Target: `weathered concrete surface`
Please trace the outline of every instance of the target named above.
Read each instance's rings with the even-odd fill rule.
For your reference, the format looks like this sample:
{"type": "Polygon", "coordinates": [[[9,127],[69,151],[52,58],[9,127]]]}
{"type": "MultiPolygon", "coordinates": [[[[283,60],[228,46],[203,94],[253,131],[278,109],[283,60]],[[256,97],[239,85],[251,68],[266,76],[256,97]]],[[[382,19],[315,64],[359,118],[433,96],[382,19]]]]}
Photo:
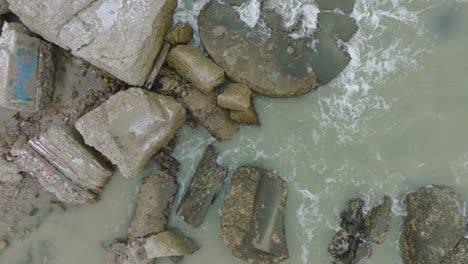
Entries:
{"type": "Polygon", "coordinates": [[[129,239],[143,238],[151,234],[159,233],[167,229],[168,220],[171,207],[178,190],[178,186],[176,177],[165,171],[157,171],[157,172],[145,179],[138,195],[137,202],[129,230],[129,239]]]}
{"type": "Polygon", "coordinates": [[[453,191],[447,188],[438,186],[434,187],[425,187],[407,195],[404,200],[407,210],[407,214],[404,224],[404,230],[402,234],[400,243],[401,247],[403,263],[408,264],[433,264],[440,263],[458,243],[463,236],[465,228],[464,210],[465,205],[453,191]]]}
{"type": "Polygon", "coordinates": [[[252,167],[240,167],[236,172],[232,179],[229,189],[224,202],[221,223],[221,230],[223,239],[233,255],[250,263],[279,263],[289,257],[285,238],[283,220],[287,197],[287,193],[286,184],[279,176],[260,168],[252,167]]]}
{"type": "Polygon", "coordinates": [[[17,164],[1,159],[0,160],[0,182],[7,183],[16,183],[22,180],[24,178],[23,177],[20,173],[21,171],[17,164]]]}
{"type": "Polygon", "coordinates": [[[144,246],[147,256],[151,259],[163,257],[174,256],[183,256],[192,254],[200,248],[196,242],[189,238],[185,237],[182,233],[177,230],[169,230],[152,236],[146,239],[144,246]]]}
{"type": "Polygon", "coordinates": [[[144,247],[144,239],[140,239],[136,240],[130,241],[126,243],[122,242],[115,242],[108,251],[106,258],[106,264],[154,264],[154,261],[149,259],[146,254],[144,247]]]}
{"type": "Polygon", "coordinates": [[[230,118],[230,114],[228,110],[221,108],[217,105],[217,98],[215,93],[205,93],[193,87],[188,87],[182,97],[183,103],[193,115],[196,122],[204,127],[210,132],[212,136],[221,141],[230,139],[235,133],[239,129],[239,125],[230,118]]]}
{"type": "Polygon", "coordinates": [[[86,60],[131,85],[142,86],[152,68],[154,60],[158,54],[168,28],[171,23],[174,10],[176,6],[176,0],[146,0],[142,1],[124,0],[85,0],[77,1],[73,0],[51,1],[7,0],[10,4],[10,8],[31,30],[65,49],[71,50],[73,54],[86,60]]]}
{"type": "Polygon", "coordinates": [[[392,202],[391,197],[385,196],[382,204],[379,205],[371,209],[368,214],[364,220],[362,230],[363,228],[363,234],[366,240],[374,243],[381,244],[387,238],[388,232],[390,228],[392,211],[392,202]]]}
{"type": "Polygon", "coordinates": [[[9,5],[7,1],[5,0],[0,0],[0,15],[1,15],[5,14],[9,12],[9,5]]]}
{"type": "Polygon", "coordinates": [[[172,45],[186,44],[187,43],[191,41],[193,37],[193,29],[190,24],[186,23],[180,23],[175,26],[166,36],[165,40],[172,45]]]}
{"type": "Polygon", "coordinates": [[[53,86],[55,67],[52,58],[52,45],[37,38],[28,35],[28,30],[19,24],[11,23],[4,23],[2,33],[0,37],[0,106],[24,112],[36,112],[48,105],[52,99],[54,90],[53,86]]]}
{"type": "Polygon", "coordinates": [[[16,157],[15,162],[21,169],[23,171],[29,173],[38,179],[43,188],[56,196],[60,200],[67,203],[80,204],[95,202],[96,199],[95,194],[78,186],[66,177],[43,158],[27,144],[27,139],[24,137],[20,137],[11,150],[12,155],[16,157]]]}
{"type": "Polygon", "coordinates": [[[98,193],[102,190],[105,185],[112,174],[111,168],[103,161],[93,149],[84,144],[83,140],[77,131],[72,128],[63,126],[53,126],[37,137],[29,140],[28,144],[32,147],[61,172],[74,183],[83,188],[98,193]]]}
{"type": "Polygon", "coordinates": [[[169,66],[175,69],[178,73],[186,78],[194,84],[197,88],[206,93],[212,92],[216,87],[224,82],[225,78],[223,69],[217,65],[210,59],[204,56],[199,48],[189,45],[180,45],[173,48],[169,53],[167,57],[167,62],[169,66]]]}
{"type": "Polygon", "coordinates": [[[453,248],[443,260],[440,264],[464,264],[468,263],[468,239],[466,238],[462,238],[458,243],[455,248],[453,248]]]}
{"type": "Polygon", "coordinates": [[[161,147],[166,145],[185,121],[186,114],[185,110],[175,99],[138,88],[132,88],[113,95],[99,107],[80,118],[75,125],[87,144],[95,148],[108,158],[113,164],[117,165],[124,177],[135,177],[149,160],[161,147]]]}
{"type": "MultiPolygon", "coordinates": [[[[227,76],[234,81],[248,85],[255,92],[266,96],[279,97],[295,96],[304,94],[336,77],[350,63],[350,56],[338,43],[327,30],[322,30],[322,23],[318,24],[317,34],[312,37],[293,39],[283,27],[283,18],[273,10],[271,0],[267,0],[262,3],[259,22],[252,29],[241,20],[238,13],[234,9],[246,1],[231,1],[227,2],[213,1],[206,5],[199,17],[199,30],[202,43],[214,61],[224,69],[227,76]],[[318,45],[314,48],[312,43],[318,39],[318,45]]],[[[341,32],[355,27],[356,23],[352,18],[348,17],[348,21],[344,28],[335,28],[341,32]]]]}
{"type": "Polygon", "coordinates": [[[189,186],[177,210],[177,215],[181,216],[192,228],[196,228],[200,227],[208,210],[208,209],[225,180],[227,173],[227,168],[217,163],[217,153],[215,149],[211,144],[206,149],[200,162],[192,178],[189,186]]]}
{"type": "Polygon", "coordinates": [[[230,115],[231,119],[235,121],[236,123],[244,125],[260,125],[260,120],[255,108],[253,101],[252,101],[249,107],[246,111],[238,111],[232,110],[230,111],[230,115]]]}
{"type": "Polygon", "coordinates": [[[247,111],[251,104],[251,91],[247,85],[235,83],[231,83],[217,98],[217,104],[222,107],[225,108],[238,111],[247,111]]]}

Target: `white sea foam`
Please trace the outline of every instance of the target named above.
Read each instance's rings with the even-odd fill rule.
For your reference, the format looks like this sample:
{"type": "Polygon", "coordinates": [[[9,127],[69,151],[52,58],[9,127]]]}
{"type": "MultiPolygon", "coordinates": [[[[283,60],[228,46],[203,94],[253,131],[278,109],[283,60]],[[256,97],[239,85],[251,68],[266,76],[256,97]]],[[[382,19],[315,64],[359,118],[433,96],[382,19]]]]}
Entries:
{"type": "Polygon", "coordinates": [[[238,7],[234,7],[234,8],[239,14],[241,20],[251,28],[254,28],[257,24],[258,21],[260,17],[260,9],[261,5],[259,1],[257,0],[251,0],[244,2],[242,5],[238,7]]]}

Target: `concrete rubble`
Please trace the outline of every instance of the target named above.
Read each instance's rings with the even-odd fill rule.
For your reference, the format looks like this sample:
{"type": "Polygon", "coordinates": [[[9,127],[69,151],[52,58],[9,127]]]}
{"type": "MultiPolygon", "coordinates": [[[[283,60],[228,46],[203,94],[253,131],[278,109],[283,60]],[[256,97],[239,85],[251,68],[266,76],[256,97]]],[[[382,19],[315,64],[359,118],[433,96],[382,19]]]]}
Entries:
{"type": "Polygon", "coordinates": [[[225,108],[238,111],[247,111],[251,104],[251,90],[246,85],[242,84],[234,83],[230,83],[227,87],[217,98],[217,104],[222,107],[225,108]]]}
{"type": "Polygon", "coordinates": [[[103,161],[93,149],[84,144],[83,140],[77,131],[72,128],[63,126],[53,126],[37,137],[30,139],[28,144],[68,178],[76,184],[85,189],[90,190],[97,194],[102,190],[112,174],[110,166],[103,161]]]}
{"type": "Polygon", "coordinates": [[[186,44],[192,40],[193,36],[193,29],[190,24],[186,23],[180,23],[175,26],[166,36],[165,40],[172,45],[175,45],[186,44]]]}
{"type": "Polygon", "coordinates": [[[69,0],[60,1],[60,5],[53,1],[43,1],[39,3],[28,0],[7,0],[10,4],[10,8],[28,28],[50,41],[67,50],[71,50],[72,54],[82,58],[113,75],[119,79],[131,85],[142,86],[146,80],[153,66],[154,61],[162,45],[166,33],[170,25],[177,2],[176,0],[148,0],[136,1],[124,0],[120,1],[102,0],[85,0],[81,1],[69,0]]]}
{"type": "Polygon", "coordinates": [[[219,191],[227,176],[227,168],[218,164],[217,160],[218,156],[215,148],[210,144],[206,149],[200,162],[192,178],[189,186],[177,210],[177,215],[181,216],[192,228],[196,228],[200,227],[202,223],[210,205],[219,191]]]}
{"type": "Polygon", "coordinates": [[[52,59],[53,48],[51,44],[31,36],[28,30],[23,25],[15,23],[4,23],[2,33],[0,37],[0,106],[20,111],[34,113],[45,107],[51,102],[54,91],[53,81],[54,81],[55,66],[52,59]]]}
{"type": "Polygon", "coordinates": [[[119,92],[111,97],[99,107],[83,116],[74,125],[83,137],[86,143],[99,151],[118,167],[123,175],[128,178],[136,176],[156,152],[173,138],[178,128],[185,123],[186,111],[175,99],[137,88],[132,88],[119,92]]]}
{"type": "Polygon", "coordinates": [[[216,87],[224,82],[225,78],[223,69],[217,65],[210,59],[204,56],[200,49],[190,45],[180,45],[173,48],[169,53],[167,57],[167,61],[168,65],[177,71],[181,75],[188,79],[191,82],[199,89],[205,93],[211,93],[216,87]]]}
{"type": "Polygon", "coordinates": [[[284,222],[284,213],[287,201],[287,185],[281,177],[263,169],[254,167],[239,167],[233,177],[223,205],[221,221],[221,230],[223,239],[233,255],[250,263],[279,263],[288,258],[289,256],[285,235],[284,222]]]}
{"type": "Polygon", "coordinates": [[[149,235],[159,233],[167,229],[169,215],[171,207],[178,190],[178,184],[175,176],[165,171],[157,171],[157,172],[145,179],[138,195],[136,206],[130,226],[129,231],[129,239],[143,238],[149,235]]]}
{"type": "Polygon", "coordinates": [[[159,233],[150,237],[146,239],[144,246],[146,253],[148,258],[152,259],[157,258],[173,256],[183,256],[190,255],[197,251],[200,247],[197,243],[189,238],[185,237],[182,233],[177,230],[173,229],[159,233]]]}
{"type": "Polygon", "coordinates": [[[254,103],[252,101],[249,107],[246,111],[240,111],[232,110],[230,111],[230,115],[231,119],[235,121],[236,123],[244,125],[260,125],[260,120],[258,115],[255,109],[254,103]]]}
{"type": "Polygon", "coordinates": [[[26,137],[20,137],[11,150],[12,155],[15,156],[15,163],[20,167],[23,172],[26,172],[37,178],[39,182],[43,187],[43,188],[56,196],[60,200],[67,203],[80,204],[95,202],[96,198],[95,194],[88,190],[86,190],[75,184],[54,167],[27,144],[27,140],[26,137]]]}
{"type": "Polygon", "coordinates": [[[134,240],[127,243],[118,241],[112,244],[106,256],[106,264],[152,264],[155,262],[148,258],[145,251],[144,246],[144,239],[137,239],[139,240],[134,240]]]}

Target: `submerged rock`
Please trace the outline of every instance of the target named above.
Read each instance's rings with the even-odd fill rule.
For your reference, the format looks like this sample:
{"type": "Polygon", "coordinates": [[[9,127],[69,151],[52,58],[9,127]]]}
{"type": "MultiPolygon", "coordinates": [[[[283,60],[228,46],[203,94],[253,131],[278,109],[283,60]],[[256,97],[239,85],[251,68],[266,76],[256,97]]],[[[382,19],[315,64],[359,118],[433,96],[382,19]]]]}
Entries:
{"type": "Polygon", "coordinates": [[[54,91],[54,77],[55,67],[52,58],[53,45],[34,37],[30,36],[28,30],[20,24],[12,23],[4,23],[0,38],[0,106],[20,111],[34,113],[45,107],[51,102],[54,91]]]}
{"type": "Polygon", "coordinates": [[[456,193],[447,188],[437,186],[435,187],[425,187],[407,195],[404,200],[407,210],[407,214],[404,224],[404,230],[401,236],[401,247],[403,263],[410,264],[433,264],[440,263],[460,241],[462,239],[465,228],[464,210],[465,206],[456,193]]]}
{"type": "Polygon", "coordinates": [[[217,163],[217,154],[215,148],[210,144],[206,149],[200,162],[191,180],[191,182],[177,210],[177,215],[181,216],[184,220],[194,228],[198,228],[202,224],[209,207],[223,184],[227,175],[227,169],[217,163]]]}
{"type": "Polygon", "coordinates": [[[147,256],[151,259],[163,257],[176,256],[183,256],[192,254],[200,248],[196,242],[191,239],[184,236],[180,231],[176,230],[169,230],[152,236],[146,239],[144,246],[147,256]]]}
{"type": "Polygon", "coordinates": [[[165,40],[172,45],[186,44],[187,43],[191,41],[193,37],[193,29],[190,24],[186,23],[180,23],[175,26],[166,36],[165,40]]]}
{"type": "Polygon", "coordinates": [[[15,162],[21,169],[21,170],[30,174],[38,179],[43,188],[56,196],[59,200],[67,203],[80,204],[95,202],[96,198],[95,194],[78,186],[56,169],[27,144],[27,139],[24,137],[20,137],[11,150],[12,155],[16,157],[15,162]]]}
{"type": "Polygon", "coordinates": [[[175,69],[178,73],[186,78],[196,86],[197,88],[206,93],[212,92],[216,87],[225,81],[224,71],[210,59],[204,56],[200,49],[190,45],[180,45],[173,48],[169,53],[167,57],[167,62],[169,66],[175,69]]]}
{"type": "Polygon", "coordinates": [[[90,190],[98,194],[103,188],[112,174],[111,168],[104,162],[100,158],[96,152],[85,144],[79,133],[72,128],[61,126],[52,126],[38,137],[30,139],[27,143],[32,147],[67,177],[82,188],[90,190]]]}
{"type": "Polygon", "coordinates": [[[145,179],[138,195],[136,206],[130,226],[129,231],[129,239],[143,238],[151,234],[159,233],[166,230],[171,206],[176,194],[178,190],[178,185],[175,176],[165,171],[157,171],[157,172],[145,179]]]}
{"type": "Polygon", "coordinates": [[[279,263],[289,257],[285,236],[284,223],[284,212],[287,200],[287,188],[285,183],[281,177],[263,169],[252,167],[241,167],[236,172],[232,179],[229,189],[224,202],[221,223],[221,230],[223,239],[233,255],[246,261],[252,263],[279,263]]]}
{"type": "Polygon", "coordinates": [[[28,0],[7,0],[10,4],[10,9],[19,16],[23,23],[34,32],[65,49],[70,50],[73,54],[86,60],[131,85],[139,86],[143,85],[152,68],[155,59],[162,45],[166,32],[170,25],[177,2],[176,0],[147,0],[137,1],[123,0],[119,1],[103,0],[64,0],[57,3],[53,1],[43,1],[39,3],[28,0]]]}
{"type": "MultiPolygon", "coordinates": [[[[297,96],[306,93],[337,76],[350,63],[350,57],[331,33],[329,29],[332,28],[337,35],[349,35],[356,27],[356,22],[347,15],[346,23],[341,23],[344,19],[340,16],[327,16],[326,25],[319,22],[318,28],[313,36],[306,36],[302,38],[293,38],[283,25],[283,19],[275,10],[273,0],[265,0],[260,7],[260,17],[253,26],[245,24],[236,10],[247,1],[231,1],[227,2],[213,1],[206,5],[199,17],[199,29],[201,41],[209,54],[218,65],[222,66],[229,78],[237,82],[246,84],[254,91],[263,95],[275,97],[297,96]]],[[[350,38],[341,39],[345,41],[350,38]]]]}
{"type": "Polygon", "coordinates": [[[126,243],[122,242],[116,242],[112,244],[106,256],[106,264],[153,264],[154,260],[149,259],[146,254],[144,247],[144,239],[140,239],[136,240],[130,241],[126,243]]]}
{"type": "Polygon", "coordinates": [[[217,98],[217,104],[222,107],[225,108],[238,111],[247,111],[251,104],[251,92],[248,86],[243,84],[231,83],[217,98]]]}
{"type": "Polygon", "coordinates": [[[391,221],[392,207],[392,202],[391,197],[385,196],[382,204],[376,207],[372,208],[369,212],[368,216],[364,219],[363,228],[363,234],[366,240],[377,244],[381,244],[386,239],[388,232],[390,228],[391,221]]]}
{"type": "Polygon", "coordinates": [[[173,138],[177,130],[185,121],[186,114],[185,110],[175,99],[137,88],[132,88],[113,95],[99,107],[80,118],[75,125],[87,144],[95,148],[110,160],[113,164],[117,165],[124,177],[135,177],[138,173],[156,152],[173,138]]]}

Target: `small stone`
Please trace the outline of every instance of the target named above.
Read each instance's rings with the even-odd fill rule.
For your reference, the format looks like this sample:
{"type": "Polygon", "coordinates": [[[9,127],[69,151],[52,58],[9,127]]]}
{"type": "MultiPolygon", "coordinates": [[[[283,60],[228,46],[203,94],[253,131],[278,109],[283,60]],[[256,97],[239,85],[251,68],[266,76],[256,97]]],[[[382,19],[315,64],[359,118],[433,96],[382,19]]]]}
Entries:
{"type": "Polygon", "coordinates": [[[189,238],[185,237],[182,233],[176,230],[169,230],[152,236],[147,239],[144,246],[146,253],[149,259],[172,256],[183,256],[192,254],[200,248],[197,243],[189,238]]]}
{"type": "Polygon", "coordinates": [[[224,92],[219,95],[217,99],[217,104],[222,107],[225,108],[238,111],[247,111],[251,104],[251,90],[246,85],[237,83],[230,83],[224,92]]]}
{"type": "Polygon", "coordinates": [[[177,25],[176,24],[175,28],[170,31],[166,36],[165,40],[171,44],[172,45],[186,44],[187,43],[191,41],[193,37],[193,30],[189,23],[181,23],[177,25]]]}

